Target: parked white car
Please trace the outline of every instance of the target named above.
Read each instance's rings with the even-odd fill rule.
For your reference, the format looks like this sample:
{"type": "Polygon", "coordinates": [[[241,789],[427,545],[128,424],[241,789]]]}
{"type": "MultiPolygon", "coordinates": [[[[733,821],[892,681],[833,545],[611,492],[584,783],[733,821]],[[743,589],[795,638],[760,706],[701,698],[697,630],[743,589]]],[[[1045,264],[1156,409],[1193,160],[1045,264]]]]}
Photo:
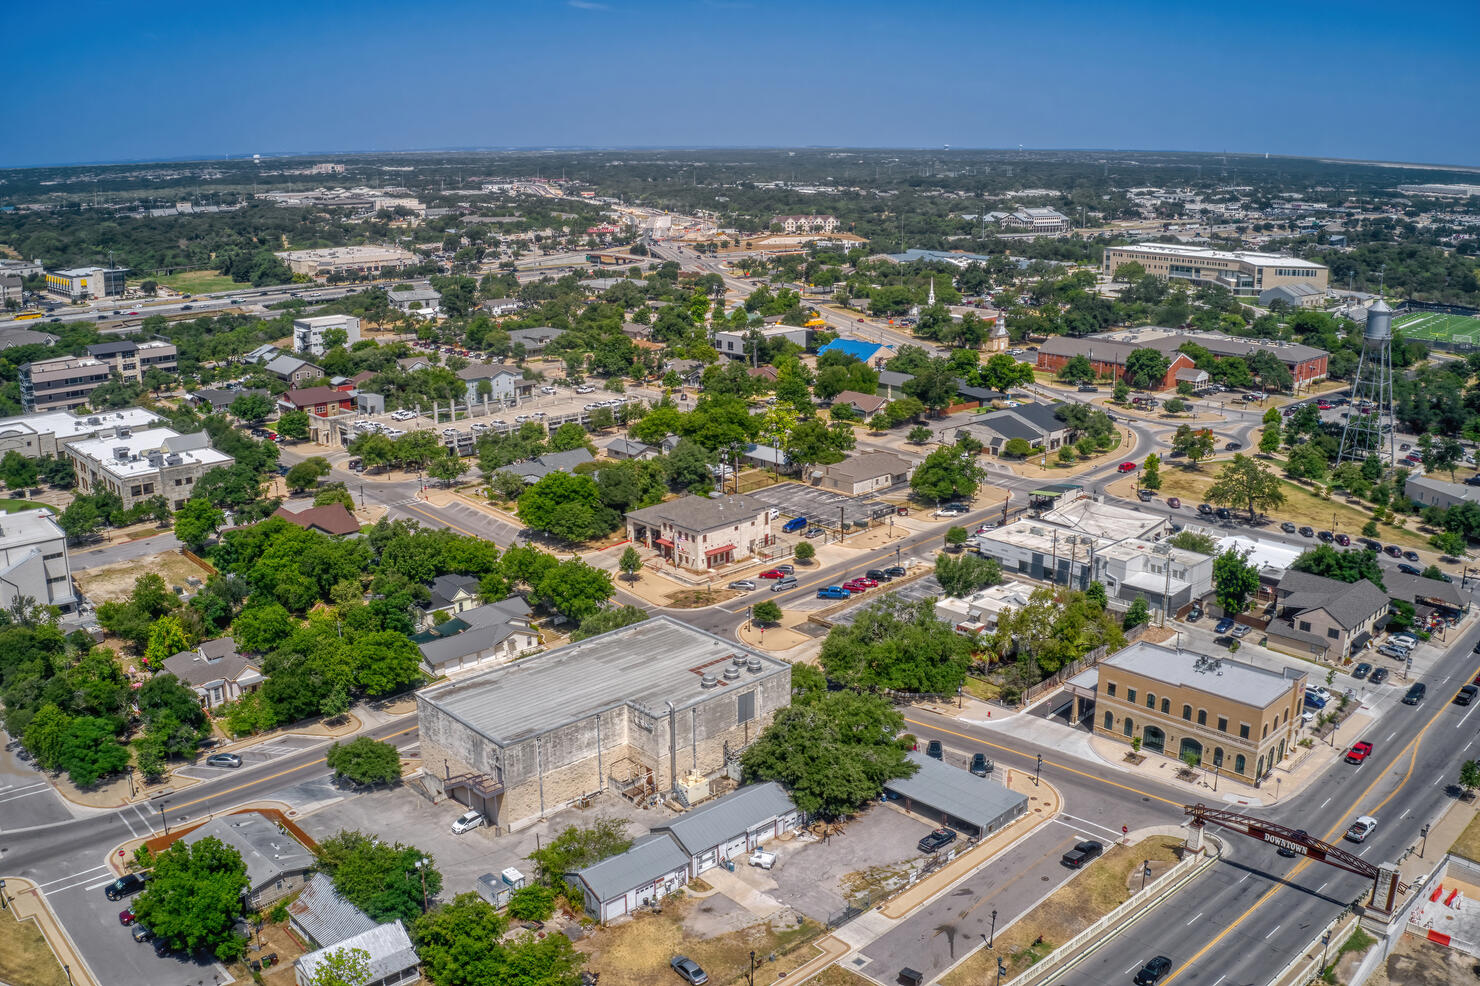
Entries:
{"type": "Polygon", "coordinates": [[[453,834],[461,835],[484,824],[485,818],[481,813],[475,810],[469,810],[455,820],[452,824],[451,829],[453,834]]]}
{"type": "Polygon", "coordinates": [[[768,870],[772,868],[778,858],[776,853],[757,848],[749,857],[749,865],[768,870]]]}

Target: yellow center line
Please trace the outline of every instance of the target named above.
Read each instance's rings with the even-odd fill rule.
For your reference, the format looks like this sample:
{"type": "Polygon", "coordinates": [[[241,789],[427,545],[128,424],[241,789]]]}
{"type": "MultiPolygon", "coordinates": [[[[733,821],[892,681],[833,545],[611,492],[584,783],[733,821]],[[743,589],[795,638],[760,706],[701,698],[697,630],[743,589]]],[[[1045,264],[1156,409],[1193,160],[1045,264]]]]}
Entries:
{"type": "MultiPolygon", "coordinates": [[[[1164,982],[1169,983],[1178,977],[1242,923],[1276,893],[1285,888],[1285,884],[1313,862],[1308,855],[1288,873],[1284,883],[1275,884],[1241,915],[1166,978],[1164,982]]],[[[1426,732],[1448,708],[1446,702],[1403,749],[1399,756],[1399,761],[1406,754],[1409,759],[1408,767],[1397,787],[1372,810],[1379,811],[1393,799],[1406,785],[1411,778],[1415,767],[1418,748],[1426,732]]],[[[1376,777],[1363,791],[1337,824],[1321,840],[1328,842],[1346,827],[1346,818],[1358,810],[1358,806],[1386,776],[1386,771],[1376,777]]]]}
{"type": "MultiPolygon", "coordinates": [[[[320,758],[315,760],[230,788],[193,800],[169,806],[174,810],[186,808],[276,779],[326,762],[326,758],[320,758]]],[[[411,726],[387,735],[384,739],[389,740],[416,730],[419,726],[411,726]]],[[[139,804],[148,804],[147,801],[139,804]]]]}
{"type": "MultiPolygon", "coordinates": [[[[1179,809],[1185,808],[1185,803],[1173,800],[1078,769],[1074,767],[1045,758],[1043,764],[1072,773],[1090,780],[1171,805],[1179,809]]],[[[906,717],[906,722],[942,733],[960,738],[1011,754],[1028,757],[1020,751],[999,745],[983,739],[935,725],[906,717]]]]}

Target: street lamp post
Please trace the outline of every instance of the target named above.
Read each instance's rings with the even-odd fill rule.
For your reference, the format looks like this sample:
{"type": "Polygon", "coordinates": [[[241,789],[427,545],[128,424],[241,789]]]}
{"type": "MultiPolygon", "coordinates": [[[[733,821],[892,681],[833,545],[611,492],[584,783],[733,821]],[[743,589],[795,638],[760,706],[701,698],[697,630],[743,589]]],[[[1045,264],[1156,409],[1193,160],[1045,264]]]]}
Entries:
{"type": "MultiPolygon", "coordinates": [[[[1420,849],[1420,858],[1424,858],[1424,852],[1426,849],[1426,839],[1429,832],[1430,826],[1426,823],[1421,829],[1420,835],[1421,833],[1422,843],[1420,849]]],[[[0,882],[0,886],[3,886],[3,882],[0,882]]]]}
{"type": "Polygon", "coordinates": [[[1142,875],[1142,883],[1141,890],[1144,891],[1147,879],[1150,873],[1150,862],[1148,858],[1147,860],[1143,860],[1142,875]]]}
{"type": "Polygon", "coordinates": [[[169,834],[167,817],[165,813],[167,802],[161,801],[159,805],[159,811],[165,836],[169,834]]]}
{"type": "Polygon", "coordinates": [[[8,910],[8,896],[5,892],[5,880],[0,878],[0,910],[8,910]]]}
{"type": "Polygon", "coordinates": [[[751,950],[749,954],[750,960],[750,968],[747,977],[748,986],[754,986],[755,956],[754,950],[751,950]]]}
{"type": "Polygon", "coordinates": [[[994,948],[995,934],[995,924],[997,917],[997,910],[993,909],[991,913],[991,929],[987,946],[990,950],[994,948]]]}

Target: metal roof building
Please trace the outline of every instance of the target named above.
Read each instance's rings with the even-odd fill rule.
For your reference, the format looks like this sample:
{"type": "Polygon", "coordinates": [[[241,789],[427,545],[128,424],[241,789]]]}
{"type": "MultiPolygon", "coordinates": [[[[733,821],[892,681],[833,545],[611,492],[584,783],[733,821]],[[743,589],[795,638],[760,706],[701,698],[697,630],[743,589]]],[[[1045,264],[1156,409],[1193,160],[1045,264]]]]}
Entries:
{"type": "Polygon", "coordinates": [[[294,961],[295,978],[298,986],[307,986],[314,978],[319,967],[332,954],[342,950],[355,949],[363,950],[368,956],[369,983],[373,986],[394,986],[417,981],[420,977],[419,959],[402,923],[398,920],[392,923],[380,925],[326,948],[303,955],[294,961]]]}
{"type": "Polygon", "coordinates": [[[375,922],[337,893],[329,876],[322,872],[314,875],[302,892],[288,907],[290,927],[318,947],[326,948],[375,928],[375,922]]]}
{"type": "Polygon", "coordinates": [[[915,751],[908,756],[919,768],[913,776],[887,782],[883,788],[888,794],[905,802],[908,809],[935,819],[976,839],[993,833],[1025,813],[1028,799],[994,780],[979,777],[915,751]]]}
{"type": "Polygon", "coordinates": [[[568,876],[582,887],[586,911],[605,923],[661,899],[688,882],[690,858],[668,834],[655,832],[636,840],[628,850],[568,876]]]}

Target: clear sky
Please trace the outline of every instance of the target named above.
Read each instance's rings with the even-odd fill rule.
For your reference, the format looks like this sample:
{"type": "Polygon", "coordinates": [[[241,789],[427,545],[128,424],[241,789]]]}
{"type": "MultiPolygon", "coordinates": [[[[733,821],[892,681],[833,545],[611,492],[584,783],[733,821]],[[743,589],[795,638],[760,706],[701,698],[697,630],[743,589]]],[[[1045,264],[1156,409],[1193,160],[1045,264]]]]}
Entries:
{"type": "Polygon", "coordinates": [[[44,2],[8,5],[6,58],[13,117],[0,140],[0,165],[187,158],[263,153],[541,146],[768,146],[1109,148],[1229,151],[1480,165],[1480,9],[1474,0],[1406,4],[1301,0],[1075,2],[982,0],[546,0],[418,3],[251,0],[236,3],[79,1],[57,9],[44,2]]]}

